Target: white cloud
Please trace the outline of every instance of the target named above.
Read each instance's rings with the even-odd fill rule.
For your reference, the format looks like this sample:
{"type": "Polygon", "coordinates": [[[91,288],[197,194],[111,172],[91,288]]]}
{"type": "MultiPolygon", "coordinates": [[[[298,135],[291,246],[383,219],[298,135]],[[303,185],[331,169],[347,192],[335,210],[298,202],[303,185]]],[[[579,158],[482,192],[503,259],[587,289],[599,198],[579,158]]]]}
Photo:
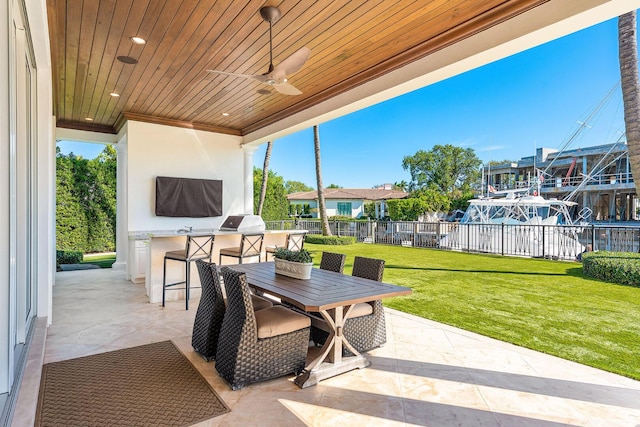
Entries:
{"type": "Polygon", "coordinates": [[[481,147],[483,148],[479,148],[475,151],[484,152],[489,151],[493,151],[502,150],[508,148],[507,146],[499,145],[490,145],[492,146],[481,147]]]}

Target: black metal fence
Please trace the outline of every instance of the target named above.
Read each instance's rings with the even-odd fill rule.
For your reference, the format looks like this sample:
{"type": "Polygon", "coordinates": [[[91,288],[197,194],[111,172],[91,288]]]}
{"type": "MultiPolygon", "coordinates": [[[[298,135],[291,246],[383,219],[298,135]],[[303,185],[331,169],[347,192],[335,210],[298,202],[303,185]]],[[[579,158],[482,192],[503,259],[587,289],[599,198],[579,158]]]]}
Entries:
{"type": "MultiPolygon", "coordinates": [[[[341,221],[330,221],[329,225],[333,235],[355,237],[358,242],[375,243],[412,247],[435,248],[471,252],[488,253],[504,255],[573,260],[583,251],[600,250],[623,252],[640,252],[640,227],[590,224],[583,226],[550,225],[542,224],[466,224],[441,222],[369,221],[341,221]]],[[[311,234],[321,234],[321,222],[316,220],[284,220],[266,222],[267,230],[307,230],[311,234]]]]}

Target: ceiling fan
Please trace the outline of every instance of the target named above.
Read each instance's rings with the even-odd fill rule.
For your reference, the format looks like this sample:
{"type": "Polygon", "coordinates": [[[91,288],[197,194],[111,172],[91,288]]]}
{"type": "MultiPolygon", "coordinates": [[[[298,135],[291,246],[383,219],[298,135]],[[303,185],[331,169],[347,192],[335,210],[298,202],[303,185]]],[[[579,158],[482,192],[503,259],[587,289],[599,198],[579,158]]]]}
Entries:
{"type": "MultiPolygon", "coordinates": [[[[206,70],[207,72],[245,78],[250,78],[271,86],[277,91],[286,95],[299,95],[303,93],[288,82],[287,76],[300,70],[310,55],[310,50],[306,47],[302,47],[287,58],[274,67],[273,62],[272,33],[272,25],[279,20],[281,14],[279,8],[272,6],[265,6],[260,9],[260,14],[265,21],[269,22],[270,50],[270,63],[268,71],[264,74],[254,75],[242,74],[213,70],[206,70]]],[[[264,89],[257,92],[264,94],[264,89]]]]}

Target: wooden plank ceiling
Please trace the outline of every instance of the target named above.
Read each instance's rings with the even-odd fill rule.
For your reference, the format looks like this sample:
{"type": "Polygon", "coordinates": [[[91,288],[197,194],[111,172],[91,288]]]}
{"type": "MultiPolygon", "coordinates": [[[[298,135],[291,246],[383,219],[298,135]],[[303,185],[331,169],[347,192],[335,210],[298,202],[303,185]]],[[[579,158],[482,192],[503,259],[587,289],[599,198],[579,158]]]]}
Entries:
{"type": "Polygon", "coordinates": [[[58,127],[116,133],[126,118],[240,135],[251,132],[323,101],[541,4],[548,0],[444,0],[418,1],[364,0],[338,1],[282,0],[278,2],[258,0],[47,0],[53,70],[54,110],[58,127]],[[310,57],[301,70],[289,77],[289,82],[302,91],[303,95],[289,96],[278,93],[272,87],[254,80],[207,73],[207,69],[247,74],[265,74],[269,64],[269,24],[261,18],[259,10],[266,5],[279,7],[283,16],[273,26],[273,61],[276,65],[304,45],[312,51],[310,57]],[[116,60],[120,56],[135,58],[138,64],[127,64],[116,60]],[[132,44],[131,36],[143,37],[148,42],[143,45],[132,44]],[[258,89],[269,89],[269,94],[259,94],[258,89]]]}

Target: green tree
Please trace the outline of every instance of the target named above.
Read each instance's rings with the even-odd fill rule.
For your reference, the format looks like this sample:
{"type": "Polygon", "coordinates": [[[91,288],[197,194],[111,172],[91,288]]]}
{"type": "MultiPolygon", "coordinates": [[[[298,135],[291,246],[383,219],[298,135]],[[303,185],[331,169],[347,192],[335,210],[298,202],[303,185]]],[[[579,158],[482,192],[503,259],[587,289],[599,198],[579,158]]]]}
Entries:
{"type": "Polygon", "coordinates": [[[446,145],[436,145],[429,151],[419,150],[414,156],[405,156],[402,164],[404,169],[409,171],[411,176],[410,189],[414,191],[429,188],[435,188],[441,193],[452,198],[457,197],[463,192],[470,188],[479,178],[481,161],[472,149],[465,149],[448,144],[446,145]]]}
{"type": "Polygon", "coordinates": [[[82,207],[75,192],[75,182],[73,170],[76,158],[72,153],[68,156],[62,155],[57,147],[56,162],[56,249],[64,251],[80,251],[84,252],[86,247],[87,225],[86,218],[82,207]]]}
{"type": "Polygon", "coordinates": [[[117,153],[113,146],[107,145],[97,158],[87,162],[87,173],[88,181],[83,184],[92,190],[87,203],[88,230],[87,245],[87,252],[115,251],[116,233],[116,183],[117,153]]]}
{"type": "Polygon", "coordinates": [[[339,189],[343,188],[343,187],[336,184],[331,184],[325,188],[329,188],[334,189],[339,189]]]}
{"type": "Polygon", "coordinates": [[[295,181],[289,180],[285,182],[285,190],[287,194],[291,194],[297,192],[303,192],[312,191],[315,189],[314,188],[307,185],[302,182],[298,181],[295,181]]]}
{"type": "Polygon", "coordinates": [[[72,153],[63,156],[57,148],[56,165],[57,182],[56,195],[56,244],[58,250],[73,250],[85,252],[115,251],[116,207],[116,179],[117,157],[116,150],[109,144],[96,159],[89,160],[76,156],[72,153]]]}
{"type": "MultiPolygon", "coordinates": [[[[287,219],[289,210],[289,204],[286,195],[283,178],[271,170],[269,170],[264,205],[262,213],[262,217],[265,221],[287,219]]],[[[253,179],[254,181],[254,213],[257,208],[260,195],[260,188],[262,181],[263,173],[262,169],[254,167],[253,179]]]]}

